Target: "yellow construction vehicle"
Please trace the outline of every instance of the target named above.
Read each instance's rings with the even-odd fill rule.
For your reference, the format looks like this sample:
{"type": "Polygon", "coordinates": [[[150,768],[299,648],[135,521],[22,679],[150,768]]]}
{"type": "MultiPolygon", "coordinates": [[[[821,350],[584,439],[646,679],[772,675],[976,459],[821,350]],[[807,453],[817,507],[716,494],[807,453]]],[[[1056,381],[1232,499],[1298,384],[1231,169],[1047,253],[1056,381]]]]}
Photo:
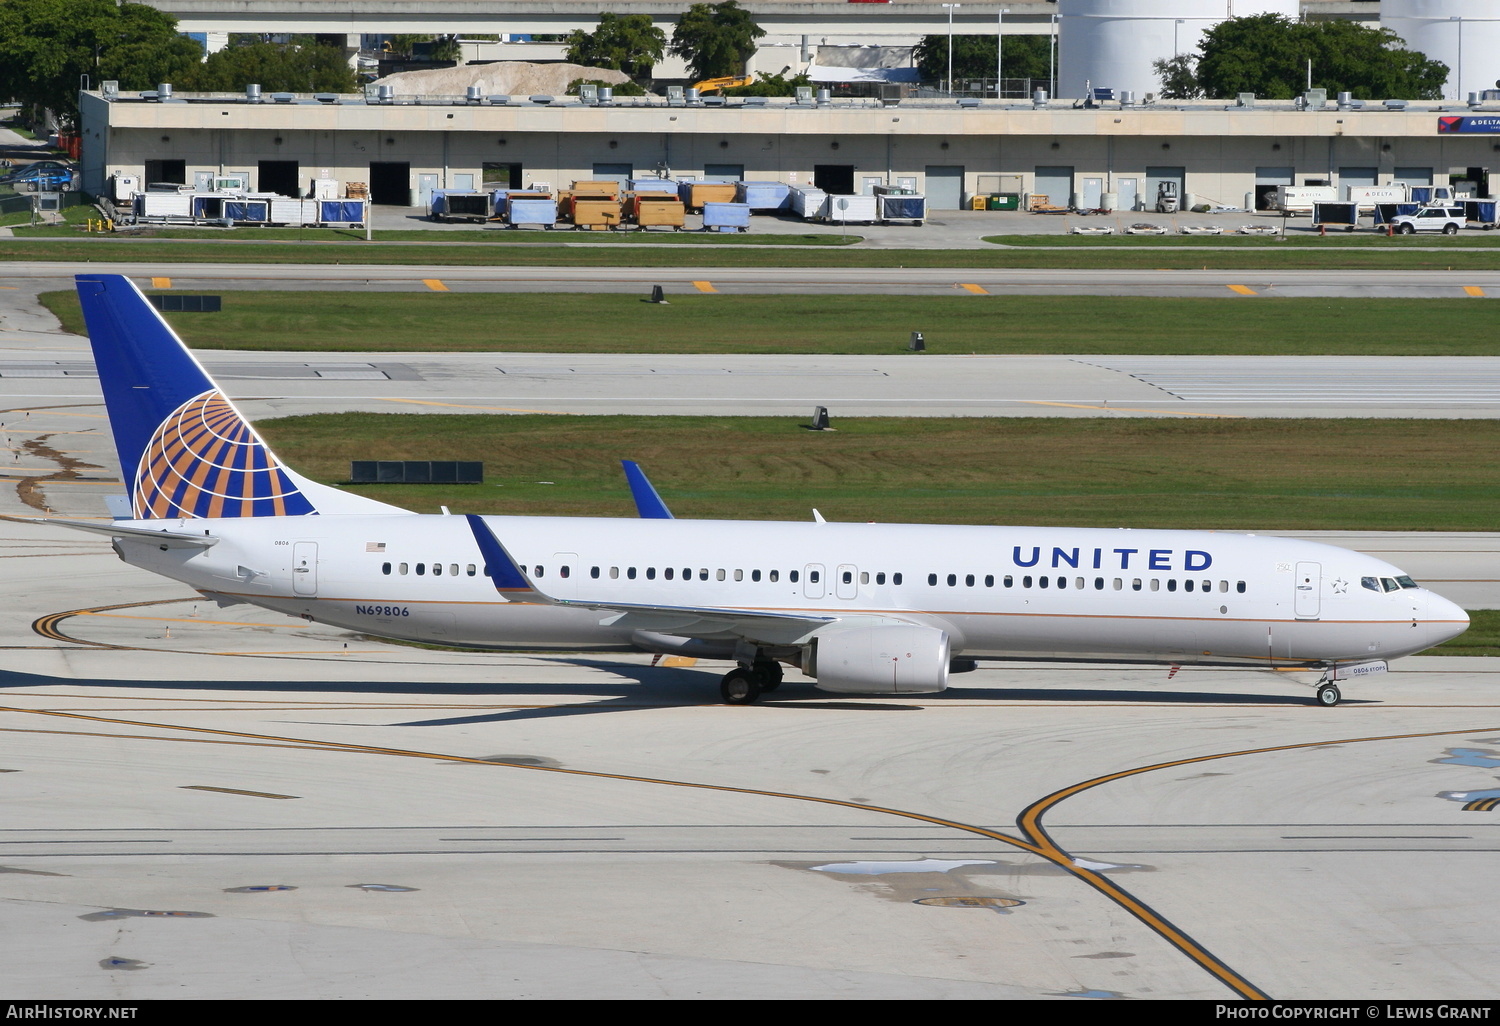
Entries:
{"type": "Polygon", "coordinates": [[[753,84],[753,75],[729,76],[706,79],[695,83],[694,88],[698,90],[700,96],[709,93],[722,93],[725,89],[743,87],[753,84]]]}

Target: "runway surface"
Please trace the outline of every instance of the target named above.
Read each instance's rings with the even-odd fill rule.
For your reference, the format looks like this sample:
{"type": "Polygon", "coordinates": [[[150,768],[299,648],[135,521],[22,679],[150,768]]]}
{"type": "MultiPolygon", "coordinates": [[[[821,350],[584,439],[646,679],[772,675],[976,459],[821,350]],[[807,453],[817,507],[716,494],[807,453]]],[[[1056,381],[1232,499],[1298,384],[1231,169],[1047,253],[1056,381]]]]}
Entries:
{"type": "MultiPolygon", "coordinates": [[[[103,538],[0,519],[6,597],[0,607],[0,789],[0,906],[8,922],[7,993],[16,998],[1110,998],[1497,998],[1493,864],[1500,841],[1500,660],[1416,657],[1349,687],[1339,708],[1317,708],[1304,681],[1246,671],[1016,664],[956,676],[947,693],[900,700],[824,695],[797,675],[757,707],[719,705],[717,665],[659,665],[636,653],[463,653],[394,646],[238,605],[223,609],[116,560],[103,538]]],[[[215,354],[210,360],[253,415],[324,408],[508,408],[522,397],[599,410],[655,380],[689,381],[722,404],[752,379],[756,389],[838,385],[871,408],[959,384],[995,362],[947,358],[750,371],[633,358],[639,366],[506,355],[452,361],[412,355],[363,360],[215,354]]],[[[0,302],[0,515],[99,516],[120,475],[81,341],[59,336],[23,304],[0,302]]],[[[1325,534],[1322,539],[1377,553],[1466,605],[1500,604],[1500,534],[1325,534]]],[[[1063,362],[996,374],[966,394],[980,410],[1007,406],[983,394],[1020,374],[1091,374],[1157,406],[1199,387],[1174,366],[1063,362]]],[[[1190,402],[1225,411],[1234,405],[1210,395],[1190,402]]]]}

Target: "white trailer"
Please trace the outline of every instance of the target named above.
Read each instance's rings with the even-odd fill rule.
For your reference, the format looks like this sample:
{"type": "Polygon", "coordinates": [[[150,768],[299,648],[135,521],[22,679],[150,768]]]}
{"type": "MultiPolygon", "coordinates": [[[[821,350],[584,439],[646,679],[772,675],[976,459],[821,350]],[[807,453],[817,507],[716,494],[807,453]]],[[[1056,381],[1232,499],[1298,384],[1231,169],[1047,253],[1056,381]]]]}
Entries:
{"type": "Polygon", "coordinates": [[[1361,211],[1372,210],[1378,204],[1402,204],[1410,202],[1409,191],[1405,183],[1393,183],[1382,186],[1347,185],[1343,187],[1343,202],[1356,204],[1361,211]]]}
{"type": "Polygon", "coordinates": [[[1315,204],[1337,202],[1339,198],[1337,189],[1331,186],[1284,186],[1277,187],[1276,200],[1277,209],[1290,214],[1311,214],[1315,204]]]}

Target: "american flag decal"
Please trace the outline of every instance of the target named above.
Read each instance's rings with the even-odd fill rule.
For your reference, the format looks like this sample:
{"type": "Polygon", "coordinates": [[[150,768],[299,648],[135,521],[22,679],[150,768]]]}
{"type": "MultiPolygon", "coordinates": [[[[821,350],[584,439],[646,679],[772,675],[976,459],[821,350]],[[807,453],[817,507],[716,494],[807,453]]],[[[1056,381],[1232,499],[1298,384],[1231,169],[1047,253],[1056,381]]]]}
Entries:
{"type": "Polygon", "coordinates": [[[160,424],[141,457],[133,492],[133,511],[136,519],[253,517],[315,514],[315,510],[260,439],[221,393],[210,390],[183,404],[160,424]]]}

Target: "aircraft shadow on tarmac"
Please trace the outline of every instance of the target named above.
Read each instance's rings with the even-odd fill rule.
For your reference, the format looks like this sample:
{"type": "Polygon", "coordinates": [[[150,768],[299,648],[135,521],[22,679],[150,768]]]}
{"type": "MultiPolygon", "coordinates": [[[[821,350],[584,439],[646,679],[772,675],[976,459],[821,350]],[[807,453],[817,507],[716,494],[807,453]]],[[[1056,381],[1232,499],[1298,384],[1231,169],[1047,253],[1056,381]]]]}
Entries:
{"type": "MultiPolygon", "coordinates": [[[[79,686],[184,691],[315,693],[360,696],[436,695],[482,699],[541,699],[565,697],[592,698],[588,704],[497,710],[393,723],[397,726],[441,726],[554,718],[660,707],[689,707],[717,703],[717,673],[692,668],[645,666],[567,656],[553,662],[607,672],[619,678],[619,683],[411,682],[369,681],[219,680],[157,681],[59,678],[0,669],[0,689],[79,686]]],[[[941,693],[920,695],[920,705],[901,700],[902,696],[835,696],[814,688],[810,682],[789,680],[775,693],[762,696],[757,705],[763,709],[910,712],[951,702],[981,701],[1096,704],[1100,703],[1275,707],[1307,701],[1292,694],[1189,690],[1168,691],[1137,688],[955,687],[941,693]]],[[[1346,699],[1344,705],[1372,703],[1346,699]]]]}

